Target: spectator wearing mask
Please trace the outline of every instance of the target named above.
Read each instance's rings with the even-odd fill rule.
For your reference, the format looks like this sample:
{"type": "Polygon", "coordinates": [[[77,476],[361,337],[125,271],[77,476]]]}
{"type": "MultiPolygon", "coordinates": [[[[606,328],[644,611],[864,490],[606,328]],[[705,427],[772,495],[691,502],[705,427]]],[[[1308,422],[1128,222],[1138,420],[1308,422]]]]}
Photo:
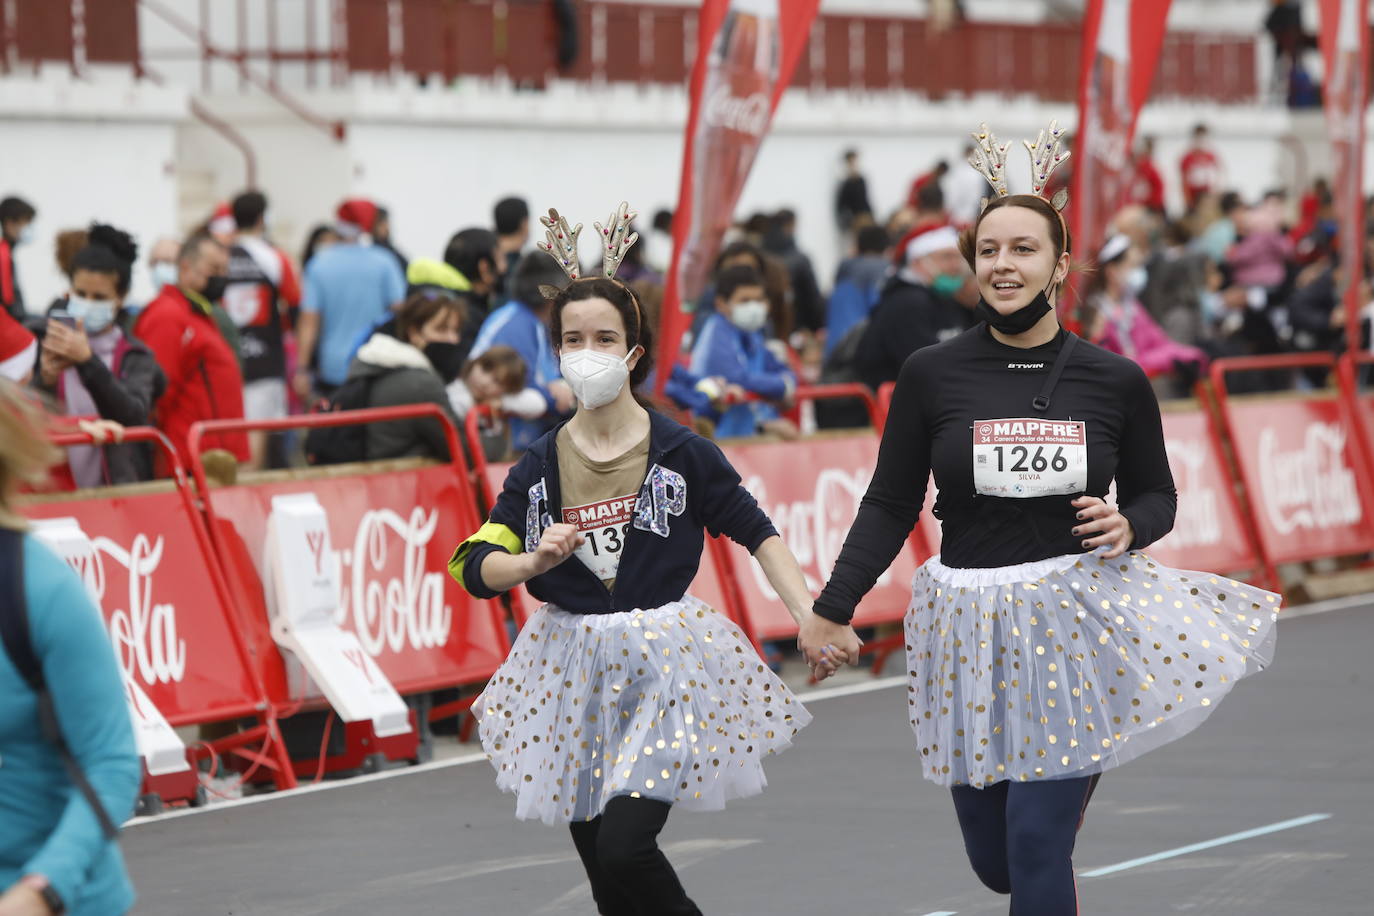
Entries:
{"type": "Polygon", "coordinates": [[[12,317],[22,322],[26,314],[23,296],[19,285],[14,258],[15,249],[20,245],[32,241],[34,232],[33,225],[37,210],[22,198],[11,196],[0,200],[0,307],[12,317]]]}
{"type": "Polygon", "coordinates": [[[505,253],[501,250],[498,237],[494,232],[481,228],[468,228],[455,233],[446,246],[443,261],[463,277],[468,286],[466,295],[479,316],[482,321],[491,311],[503,277],[507,274],[508,267],[505,253]]]}
{"type": "Polygon", "coordinates": [[[1203,195],[1219,189],[1222,181],[1222,169],[1220,160],[1208,145],[1209,133],[1207,126],[1200,123],[1193,128],[1191,145],[1180,159],[1179,167],[1186,208],[1191,211],[1203,195]]]}
{"type": "Polygon", "coordinates": [[[773,214],[762,247],[780,261],[786,270],[792,295],[792,315],[795,328],[815,332],[825,325],[825,302],[821,295],[810,258],[796,244],[796,212],[790,209],[784,209],[773,214]]]}
{"type": "MultiPolygon", "coordinates": [[[[457,422],[443,379],[435,366],[447,349],[457,344],[462,312],[456,299],[422,292],[409,296],[397,310],[394,324],[374,333],[359,350],[350,367],[347,382],[362,378],[367,384],[366,407],[375,408],[424,403],[434,403],[457,422]]],[[[442,425],[429,417],[367,424],[365,457],[370,460],[418,456],[447,460],[450,454],[442,425]]]]}
{"type": "MultiPolygon", "coordinates": [[[[187,435],[192,424],[202,420],[243,418],[243,381],[235,347],[222,333],[214,317],[213,303],[222,296],[227,282],[228,251],[208,234],[200,231],[187,240],[178,256],[178,284],[165,286],[140,314],[134,328],[134,336],[148,345],[167,378],[167,388],[156,407],[157,426],[168,436],[183,462],[189,456],[187,435]]],[[[219,448],[230,452],[239,461],[249,460],[247,440],[243,433],[212,434],[201,439],[202,451],[219,448]]]]}
{"type": "MultiPolygon", "coordinates": [[[[72,258],[69,294],[49,314],[34,386],[51,397],[69,417],[96,417],[128,427],[151,425],[156,405],[166,387],[166,378],[149,348],[125,332],[118,321],[130,286],[138,249],[130,236],[114,227],[96,224],[87,232],[88,244],[72,258]]],[[[68,464],[75,486],[85,488],[147,480],[153,477],[153,455],[146,443],[126,443],[101,446],[75,446],[67,449],[68,464]]]]}
{"type": "Polygon", "coordinates": [[[529,239],[529,207],[524,199],[517,197],[507,197],[498,201],[493,210],[493,217],[495,232],[498,237],[498,248],[507,267],[503,277],[503,285],[521,258],[529,239]]]}
{"type": "Polygon", "coordinates": [[[33,376],[39,351],[36,339],[25,327],[6,312],[0,311],[0,378],[22,385],[27,385],[33,376]]]}
{"type": "MultiPolygon", "coordinates": [[[[247,419],[277,419],[288,414],[287,363],[287,342],[292,312],[301,302],[300,283],[288,256],[265,238],[268,200],[261,192],[249,191],[236,196],[230,206],[237,230],[229,251],[229,265],[223,305],[239,333],[239,356],[244,378],[244,414],[247,419]]],[[[269,435],[261,430],[248,433],[250,449],[249,468],[264,468],[269,435]]]]}
{"type": "Polygon", "coordinates": [[[170,237],[163,236],[157,239],[149,252],[147,263],[149,279],[155,296],[165,286],[177,284],[179,276],[178,261],[181,243],[170,237]]]}
{"type": "MultiPolygon", "coordinates": [[[[761,247],[741,237],[725,246],[716,257],[712,277],[719,276],[724,270],[736,266],[750,266],[763,278],[768,312],[768,324],[774,337],[784,338],[790,334],[792,321],[791,296],[787,271],[776,259],[764,253],[761,247]]],[[[717,292],[713,283],[708,283],[694,307],[690,333],[683,344],[688,347],[697,338],[705,323],[715,311],[717,292]]]]}
{"type": "Polygon", "coordinates": [[[374,226],[377,207],[367,200],[346,200],[338,209],[336,230],[343,240],[318,252],[305,270],[304,294],[297,330],[299,360],[292,386],[301,398],[309,403],[313,390],[328,396],[346,380],[355,341],[368,330],[387,320],[392,306],[405,298],[405,276],[390,253],[372,244],[368,236],[374,226]],[[313,364],[316,368],[313,378],[309,367],[313,364]]]}
{"type": "Polygon", "coordinates": [[[873,209],[869,200],[866,180],[859,167],[859,152],[850,148],[843,153],[844,173],[836,191],[835,212],[837,226],[843,232],[851,231],[858,220],[865,218],[871,221],[873,209]]]}
{"type": "Polygon", "coordinates": [[[842,338],[853,328],[869,316],[878,299],[891,267],[889,252],[890,240],[885,230],[878,226],[865,226],[856,235],[855,253],[839,265],[834,286],[827,308],[827,323],[824,354],[828,357],[842,338]]]}
{"type": "Polygon", "coordinates": [[[542,251],[536,250],[522,257],[511,275],[511,299],[488,316],[480,330],[471,352],[473,358],[479,357],[494,346],[508,346],[518,353],[527,367],[522,393],[525,398],[536,394],[544,400],[544,410],[533,418],[519,417],[512,419],[512,448],[521,452],[552,426],[557,418],[571,413],[575,406],[575,398],[571,389],[561,377],[558,360],[549,339],[548,324],[552,303],[544,297],[541,287],[561,288],[567,281],[566,275],[553,257],[542,251]]]}
{"type": "Polygon", "coordinates": [[[1126,235],[1112,236],[1103,246],[1098,257],[1099,270],[1090,284],[1085,298],[1093,314],[1086,324],[1091,338],[1105,349],[1132,359],[1151,377],[1172,376],[1174,383],[1173,396],[1186,396],[1200,373],[1210,362],[1205,353],[1196,347],[1180,343],[1168,337],[1159,325],[1140,303],[1137,297],[1146,284],[1143,256],[1126,235]]]}
{"type": "Polygon", "coordinates": [[[768,315],[763,278],[753,267],[739,265],[721,270],[715,281],[716,299],[715,308],[703,325],[692,350],[690,372],[695,378],[719,378],[767,401],[736,404],[721,413],[713,410],[707,415],[716,422],[716,435],[725,438],[753,436],[761,432],[773,433],[787,439],[796,439],[800,433],[791,422],[780,417],[776,405],[789,403],[797,387],[796,375],[768,348],[764,330],[768,315]]]}
{"type": "Polygon", "coordinates": [[[0,782],[0,913],[28,916],[68,913],[72,916],[120,916],[132,908],[135,894],[117,843],[105,833],[132,815],[142,773],[126,699],[126,690],[104,622],[85,585],[64,559],[27,531],[28,523],[13,505],[18,485],[41,486],[60,453],[46,441],[45,419],[14,384],[0,380],[0,570],[6,593],[4,615],[21,615],[27,625],[0,645],[0,745],[4,750],[0,782]],[[44,728],[54,723],[82,781],[74,779],[58,746],[44,728]],[[8,593],[17,582],[23,585],[17,608],[8,593]],[[50,709],[55,722],[45,722],[44,707],[50,709]],[[40,687],[49,702],[40,705],[40,687]]]}
{"type": "Polygon", "coordinates": [[[974,324],[972,309],[977,297],[975,280],[958,250],[958,235],[952,227],[945,225],[911,232],[895,249],[900,267],[887,281],[857,347],[856,356],[859,379],[875,391],[884,383],[895,382],[903,362],[917,350],[956,336],[974,324]]]}

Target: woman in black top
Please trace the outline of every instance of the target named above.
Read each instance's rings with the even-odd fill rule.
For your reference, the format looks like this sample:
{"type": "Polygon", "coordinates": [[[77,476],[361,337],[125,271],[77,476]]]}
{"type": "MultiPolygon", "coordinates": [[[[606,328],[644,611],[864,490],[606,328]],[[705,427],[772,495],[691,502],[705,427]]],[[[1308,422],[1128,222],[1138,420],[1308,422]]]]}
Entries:
{"type": "MultiPolygon", "coordinates": [[[[811,599],[798,563],[718,447],[665,416],[645,410],[632,395],[651,370],[652,341],[636,293],[612,278],[633,215],[623,206],[604,233],[606,277],[576,279],[575,234],[554,212],[545,220],[554,254],[575,279],[565,290],[548,289],[561,372],[579,400],[575,416],[540,438],[511,470],[486,524],[454,552],[449,571],[475,597],[491,597],[524,582],[545,605],[526,623],[512,650],[477,702],[481,736],[503,789],[517,794],[516,816],[569,824],[600,913],[610,916],[701,916],[655,843],[672,806],[711,811],[764,788],[763,757],[783,749],[811,717],[730,620],[686,593],[700,563],[705,531],[728,536],[752,552],[799,625],[811,616],[811,599]]],[[[832,672],[818,650],[811,657],[819,677],[832,672]]]]}
{"type": "MultiPolygon", "coordinates": [[[[1135,363],[1080,340],[1059,326],[1054,305],[1070,266],[1069,235],[1057,207],[1038,195],[1005,196],[1005,152],[983,128],[984,171],[1001,192],[961,240],[961,251],[978,276],[980,324],[956,338],[919,351],[907,360],[898,379],[874,477],[830,578],[801,634],[803,647],[843,643],[855,607],[901,548],[917,520],[931,471],[939,489],[934,511],[943,524],[942,553],[917,570],[906,625],[910,714],[926,779],[951,788],[972,867],[989,888],[1012,895],[1015,916],[1055,916],[1077,912],[1071,858],[1076,830],[1099,774],[1179,737],[1200,724],[1238,679],[1271,660],[1279,596],[1212,574],[1170,570],[1139,552],[1171,530],[1177,499],[1165,452],[1159,410],[1147,378],[1135,363]],[[1114,480],[1118,503],[1106,500],[1114,480]]],[[[1032,155],[1060,158],[1052,126],[1050,151],[1037,143],[1032,155]]],[[[1042,167],[1035,176],[1037,193],[1048,174],[1042,167]]]]}

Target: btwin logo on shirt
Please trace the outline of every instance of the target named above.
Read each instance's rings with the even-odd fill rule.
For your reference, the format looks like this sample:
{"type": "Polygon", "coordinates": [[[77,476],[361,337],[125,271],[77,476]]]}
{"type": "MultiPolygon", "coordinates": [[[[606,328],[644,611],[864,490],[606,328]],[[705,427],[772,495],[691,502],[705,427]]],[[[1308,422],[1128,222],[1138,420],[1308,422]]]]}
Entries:
{"type": "Polygon", "coordinates": [[[1012,362],[1007,364],[1007,369],[1022,370],[1033,370],[1045,368],[1046,364],[1042,362],[1038,363],[1024,363],[1012,362]]]}

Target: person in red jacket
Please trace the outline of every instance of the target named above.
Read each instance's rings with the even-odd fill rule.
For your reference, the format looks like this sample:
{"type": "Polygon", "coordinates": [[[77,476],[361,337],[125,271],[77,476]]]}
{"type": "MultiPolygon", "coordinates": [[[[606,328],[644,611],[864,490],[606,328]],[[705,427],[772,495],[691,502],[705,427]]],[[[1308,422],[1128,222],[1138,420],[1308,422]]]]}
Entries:
{"type": "Polygon", "coordinates": [[[1180,171],[1186,207],[1191,212],[1201,197],[1206,193],[1221,189],[1222,168],[1219,158],[1207,145],[1209,131],[1205,124],[1198,124],[1193,129],[1192,144],[1180,160],[1180,171]]]}
{"type": "MultiPolygon", "coordinates": [[[[183,246],[178,258],[178,284],[165,286],[140,314],[132,332],[151,349],[167,377],[168,386],[157,406],[157,425],[171,440],[183,461],[189,456],[188,433],[192,424],[201,420],[243,418],[243,380],[235,350],[225,338],[212,315],[212,303],[224,293],[228,266],[228,250],[206,232],[194,234],[183,246]]],[[[249,458],[247,438],[243,433],[208,435],[201,441],[201,449],[225,448],[241,462],[249,458]]]]}
{"type": "Polygon", "coordinates": [[[1153,160],[1154,152],[1154,137],[1143,137],[1133,157],[1133,173],[1129,196],[1129,203],[1139,204],[1162,216],[1165,211],[1165,193],[1163,180],[1153,160]]]}

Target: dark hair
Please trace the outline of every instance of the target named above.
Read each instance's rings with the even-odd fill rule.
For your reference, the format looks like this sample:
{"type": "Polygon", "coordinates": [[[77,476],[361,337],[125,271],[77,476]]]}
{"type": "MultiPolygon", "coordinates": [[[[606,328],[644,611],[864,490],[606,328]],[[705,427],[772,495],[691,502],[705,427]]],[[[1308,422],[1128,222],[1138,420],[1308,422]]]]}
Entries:
{"type": "Polygon", "coordinates": [[[765,282],[763,276],[754,268],[743,265],[735,265],[719,272],[716,278],[716,296],[727,303],[737,290],[744,287],[755,286],[761,289],[765,289],[765,282]]]}
{"type": "Polygon", "coordinates": [[[1220,196],[1219,203],[1219,208],[1222,214],[1229,214],[1242,207],[1243,202],[1238,192],[1232,191],[1227,191],[1220,196]]]}
{"type": "Polygon", "coordinates": [[[461,273],[470,281],[480,279],[480,264],[486,260],[495,270],[495,254],[498,244],[497,234],[485,228],[468,228],[455,233],[448,242],[443,258],[446,263],[461,273]]]}
{"type": "Polygon", "coordinates": [[[666,209],[658,209],[653,216],[652,225],[654,229],[665,232],[671,232],[673,217],[673,211],[666,209]]]}
{"type": "Polygon", "coordinates": [[[749,255],[754,259],[757,269],[761,271],[765,268],[766,263],[765,256],[760,248],[747,240],[741,239],[730,243],[721,250],[714,263],[714,272],[718,273],[727,260],[731,260],[741,255],[749,255]]]}
{"type": "Polygon", "coordinates": [[[601,298],[607,300],[620,314],[626,332],[627,352],[637,346],[643,347],[644,352],[630,374],[629,382],[632,389],[637,388],[646,380],[653,367],[654,359],[652,324],[646,320],[647,316],[637,296],[631,288],[615,280],[599,277],[575,280],[565,288],[554,301],[551,323],[551,337],[555,347],[561,348],[562,312],[565,306],[571,302],[601,298]]]}
{"type": "Polygon", "coordinates": [[[514,269],[509,286],[512,298],[523,303],[531,308],[539,309],[548,301],[540,290],[540,286],[553,286],[561,289],[567,282],[567,276],[554,258],[549,254],[541,250],[535,250],[524,255],[514,269]]]}
{"type": "Polygon", "coordinates": [[[132,269],[137,257],[137,245],[129,234],[109,225],[93,224],[89,229],[86,247],[80,250],[73,259],[71,267],[71,276],[80,270],[103,274],[113,274],[116,278],[116,289],[121,297],[127,295],[130,287],[132,269]]]}
{"type": "Polygon", "coordinates": [[[1192,130],[1192,134],[1195,136],[1208,133],[1209,129],[1205,123],[1200,122],[1195,124],[1192,130]]]}
{"type": "Polygon", "coordinates": [[[857,149],[849,148],[842,153],[842,157],[844,161],[848,162],[858,157],[858,153],[857,149]]]}
{"type": "Polygon", "coordinates": [[[193,259],[198,259],[204,244],[209,243],[221,248],[224,246],[205,229],[199,229],[190,235],[183,244],[178,255],[178,262],[193,259]]]}
{"type": "Polygon", "coordinates": [[[920,189],[916,196],[916,206],[918,210],[927,211],[938,211],[944,209],[944,195],[942,189],[937,183],[931,182],[920,189]]]}
{"type": "Polygon", "coordinates": [[[251,229],[259,224],[266,212],[268,204],[267,198],[259,191],[247,191],[236,196],[231,203],[231,210],[236,225],[240,230],[251,229]]]}
{"type": "Polygon", "coordinates": [[[0,200],[0,223],[21,220],[32,220],[36,215],[36,209],[25,200],[16,196],[11,196],[0,200]]]}
{"type": "Polygon", "coordinates": [[[303,269],[318,252],[322,238],[326,235],[332,234],[337,236],[337,232],[330,224],[318,224],[310,232],[302,252],[301,263],[303,269]]]}
{"type": "Polygon", "coordinates": [[[528,220],[529,216],[528,204],[520,197],[507,197],[497,202],[493,211],[496,233],[501,236],[514,234],[519,231],[522,223],[528,220]]]}
{"type": "Polygon", "coordinates": [[[490,374],[504,390],[510,393],[517,393],[524,388],[528,365],[518,351],[506,345],[496,345],[488,349],[478,356],[471,358],[463,368],[461,375],[465,380],[473,369],[479,368],[490,374]]]}
{"type": "Polygon", "coordinates": [[[1072,237],[1063,218],[1046,199],[1035,195],[1018,194],[993,199],[984,209],[976,222],[959,235],[959,251],[968,265],[976,271],[976,247],[977,233],[982,221],[991,213],[1002,208],[1015,206],[1033,210],[1042,216],[1047,223],[1049,239],[1054,250],[1056,260],[1065,252],[1072,252],[1072,237]]]}
{"type": "Polygon", "coordinates": [[[394,337],[408,343],[411,332],[419,330],[443,310],[452,310],[461,321],[463,312],[460,301],[450,296],[435,295],[424,292],[417,292],[407,297],[396,310],[394,322],[395,326],[394,337]]]}
{"type": "Polygon", "coordinates": [[[794,209],[788,208],[784,208],[779,210],[774,214],[773,221],[776,226],[781,228],[794,225],[797,221],[797,215],[794,209]]]}
{"type": "Polygon", "coordinates": [[[861,228],[856,235],[856,246],[859,254],[884,254],[891,245],[890,236],[883,227],[875,225],[868,225],[861,228]]]}

